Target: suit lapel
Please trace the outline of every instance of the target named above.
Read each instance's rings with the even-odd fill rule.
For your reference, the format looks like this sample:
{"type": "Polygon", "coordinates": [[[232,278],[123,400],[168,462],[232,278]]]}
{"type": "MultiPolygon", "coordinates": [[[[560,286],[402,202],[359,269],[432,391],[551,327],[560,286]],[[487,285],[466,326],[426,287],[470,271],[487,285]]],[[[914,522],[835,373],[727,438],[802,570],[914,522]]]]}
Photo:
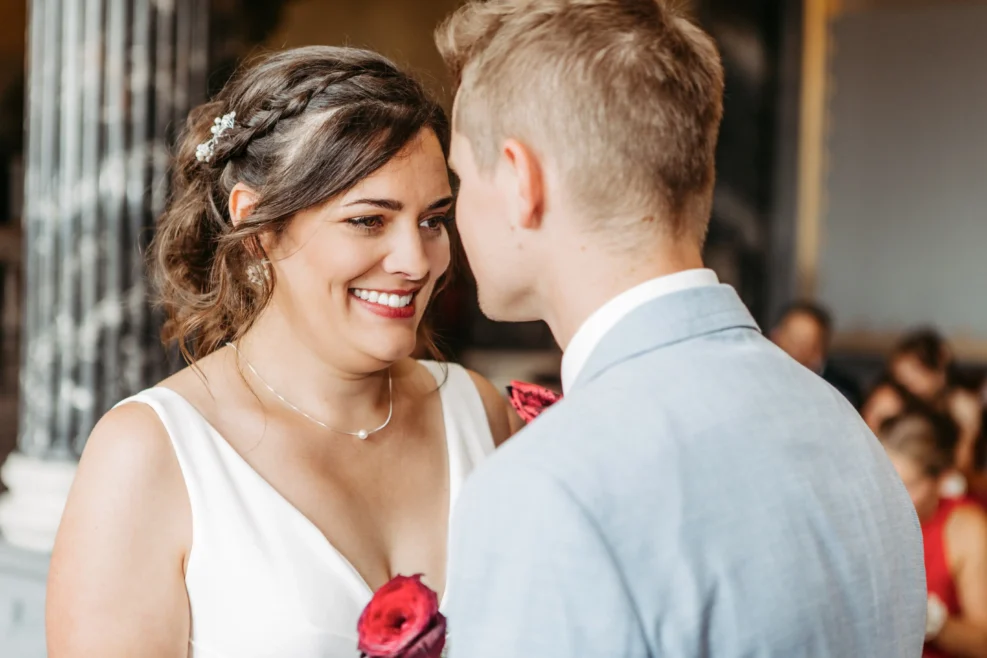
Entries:
{"type": "Polygon", "coordinates": [[[593,351],[573,385],[573,390],[593,380],[611,367],[639,355],[670,345],[727,329],[742,327],[759,330],[757,324],[732,286],[722,284],[697,288],[662,296],[634,310],[607,333],[593,351]]]}

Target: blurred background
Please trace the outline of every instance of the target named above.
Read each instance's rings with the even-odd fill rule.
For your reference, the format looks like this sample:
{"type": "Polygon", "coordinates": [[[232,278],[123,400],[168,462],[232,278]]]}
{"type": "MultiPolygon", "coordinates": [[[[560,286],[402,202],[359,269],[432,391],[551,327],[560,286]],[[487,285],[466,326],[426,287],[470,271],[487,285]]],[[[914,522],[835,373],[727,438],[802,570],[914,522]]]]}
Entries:
{"type": "MultiPolygon", "coordinates": [[[[987,348],[987,257],[987,2],[979,0],[678,0],[718,41],[727,71],[726,107],[718,154],[718,183],[706,258],[722,279],[737,288],[766,333],[841,390],[867,415],[870,392],[889,382],[936,402],[956,394],[978,402],[981,421],[987,348]]],[[[139,255],[167,195],[167,153],[188,109],[221,87],[241,59],[264,50],[318,43],[375,48],[413,71],[449,106],[449,84],[430,36],[437,23],[460,3],[448,0],[0,0],[0,412],[0,461],[13,452],[0,474],[6,491],[0,506],[0,656],[44,656],[41,609],[46,556],[75,461],[95,420],[116,401],[153,383],[177,364],[157,346],[157,316],[148,306],[139,255]]],[[[434,306],[445,352],[502,385],[514,377],[557,386],[560,354],[543,324],[505,325],[488,322],[477,310],[472,280],[465,272],[434,306]]],[[[983,422],[964,421],[978,447],[983,445],[983,422]]]]}

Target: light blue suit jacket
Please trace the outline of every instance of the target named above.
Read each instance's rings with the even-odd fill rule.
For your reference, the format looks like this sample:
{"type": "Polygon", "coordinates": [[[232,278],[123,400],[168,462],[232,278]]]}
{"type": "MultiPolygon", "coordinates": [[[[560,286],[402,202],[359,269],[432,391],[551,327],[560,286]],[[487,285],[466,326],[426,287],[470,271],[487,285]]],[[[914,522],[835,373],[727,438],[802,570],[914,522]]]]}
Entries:
{"type": "Polygon", "coordinates": [[[926,601],[921,532],[912,503],[876,439],[841,394],[765,340],[732,287],[721,285],[678,292],[652,301],[623,319],[599,344],[568,395],[507,444],[470,478],[457,504],[452,531],[448,611],[452,658],[729,658],[917,658],[922,654],[926,601]]]}

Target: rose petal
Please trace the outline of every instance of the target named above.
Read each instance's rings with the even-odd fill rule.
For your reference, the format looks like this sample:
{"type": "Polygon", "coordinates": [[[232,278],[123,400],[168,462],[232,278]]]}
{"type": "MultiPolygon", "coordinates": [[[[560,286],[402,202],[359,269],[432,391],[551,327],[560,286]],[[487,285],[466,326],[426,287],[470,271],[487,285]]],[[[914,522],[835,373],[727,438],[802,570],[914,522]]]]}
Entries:
{"type": "Polygon", "coordinates": [[[440,658],[441,654],[446,642],[446,621],[444,616],[438,614],[435,626],[417,639],[401,653],[400,658],[440,658]]]}

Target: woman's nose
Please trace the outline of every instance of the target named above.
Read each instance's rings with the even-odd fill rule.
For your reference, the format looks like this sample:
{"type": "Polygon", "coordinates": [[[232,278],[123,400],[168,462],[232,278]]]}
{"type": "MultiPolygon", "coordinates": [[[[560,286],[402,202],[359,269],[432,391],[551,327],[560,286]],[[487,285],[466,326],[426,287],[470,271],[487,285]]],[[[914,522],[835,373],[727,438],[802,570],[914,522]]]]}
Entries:
{"type": "Polygon", "coordinates": [[[402,229],[394,232],[390,251],[383,263],[385,270],[391,273],[401,275],[412,280],[420,280],[426,278],[429,273],[430,266],[423,239],[416,225],[415,230],[402,229]]]}

